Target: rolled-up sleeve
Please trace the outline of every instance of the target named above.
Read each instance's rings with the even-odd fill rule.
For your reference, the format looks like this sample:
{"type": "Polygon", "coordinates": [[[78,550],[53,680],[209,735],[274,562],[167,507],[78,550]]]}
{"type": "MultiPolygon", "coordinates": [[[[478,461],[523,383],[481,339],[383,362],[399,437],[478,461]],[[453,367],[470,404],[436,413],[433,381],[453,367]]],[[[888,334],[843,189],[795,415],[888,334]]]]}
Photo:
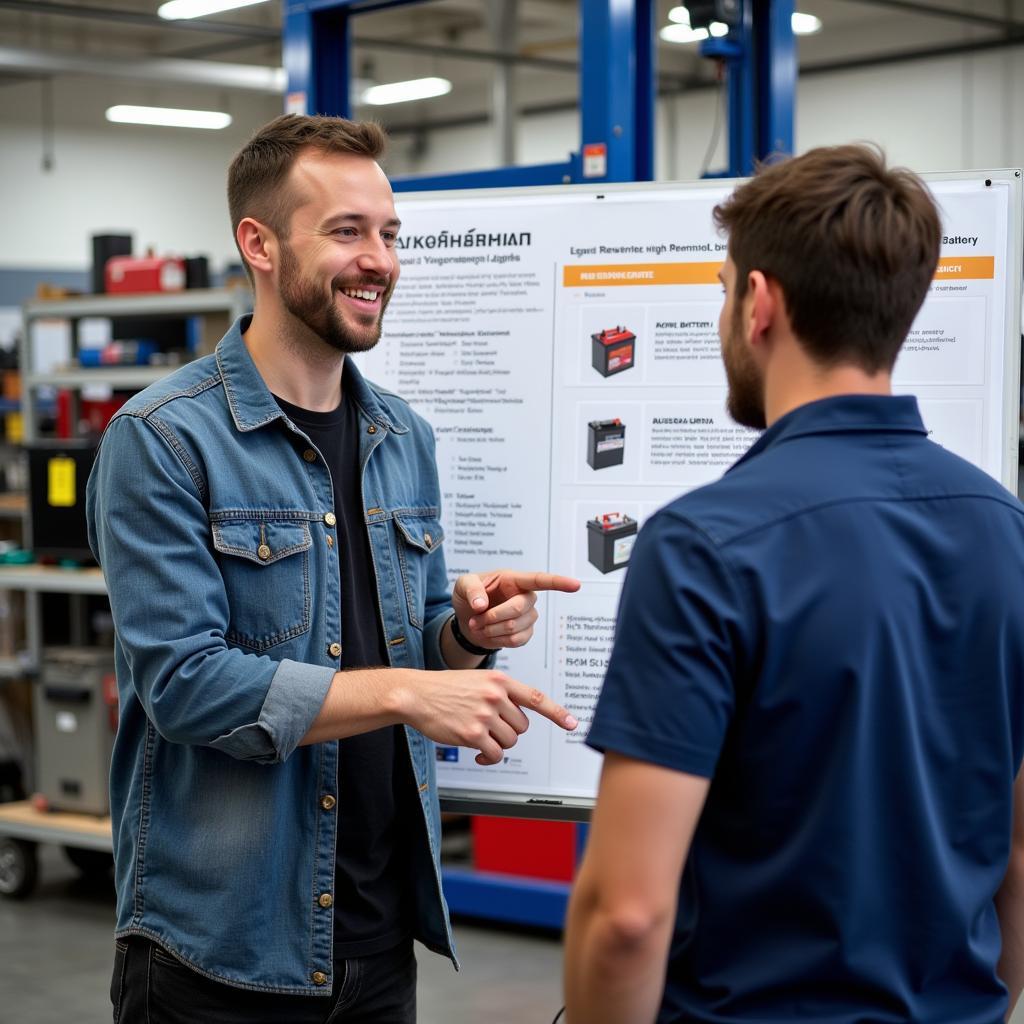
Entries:
{"type": "Polygon", "coordinates": [[[294,750],[318,714],[334,676],[333,668],[270,658],[229,647],[225,638],[230,611],[220,570],[212,549],[209,521],[193,472],[179,453],[170,430],[139,416],[124,413],[111,422],[101,443],[87,489],[87,514],[90,545],[106,580],[116,632],[136,695],[157,731],[170,742],[211,747],[236,758],[265,763],[283,762],[294,750]]]}

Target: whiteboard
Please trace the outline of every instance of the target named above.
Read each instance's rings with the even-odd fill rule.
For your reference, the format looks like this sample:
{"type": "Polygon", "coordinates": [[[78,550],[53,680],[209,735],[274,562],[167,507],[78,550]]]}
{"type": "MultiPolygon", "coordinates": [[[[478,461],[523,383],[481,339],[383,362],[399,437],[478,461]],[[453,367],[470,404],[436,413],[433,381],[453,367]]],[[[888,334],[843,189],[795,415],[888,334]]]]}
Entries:
{"type": "MultiPolygon", "coordinates": [[[[725,411],[726,385],[717,331],[722,294],[716,275],[727,247],[713,226],[711,211],[739,182],[720,181],[399,194],[401,279],[387,310],[381,344],[356,358],[369,378],[404,397],[434,426],[443,499],[444,548],[450,576],[498,568],[544,569],[581,578],[579,593],[542,595],[534,638],[526,647],[499,655],[498,668],[543,690],[570,709],[582,724],[570,735],[537,718],[500,765],[480,767],[469,750],[438,747],[438,779],[443,807],[473,812],[572,819],[586,818],[596,793],[601,757],[584,744],[612,643],[617,604],[635,528],[674,496],[715,480],[750,446],[757,434],[732,422],[725,411]]],[[[1016,492],[1021,308],[1021,171],[997,170],[924,175],[942,210],[944,235],[938,274],[895,367],[894,392],[917,394],[932,439],[978,465],[1016,492]]]]}

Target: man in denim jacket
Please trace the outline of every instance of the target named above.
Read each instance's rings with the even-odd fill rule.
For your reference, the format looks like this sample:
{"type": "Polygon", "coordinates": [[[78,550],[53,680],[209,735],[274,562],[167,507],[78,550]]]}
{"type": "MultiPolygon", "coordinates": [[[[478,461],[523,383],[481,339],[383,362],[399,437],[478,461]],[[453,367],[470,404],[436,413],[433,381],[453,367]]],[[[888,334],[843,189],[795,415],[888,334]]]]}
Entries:
{"type": "Polygon", "coordinates": [[[398,277],[397,220],[389,183],[377,163],[385,138],[377,125],[290,115],[267,124],[238,154],[229,171],[228,194],[236,241],[255,288],[255,313],[232,326],[215,351],[134,397],[112,421],[101,443],[87,498],[91,546],[105,572],[114,617],[121,718],[113,759],[111,788],[118,899],[112,1000],[115,1020],[161,1022],[415,1021],[415,939],[455,959],[438,868],[439,819],[432,741],[475,748],[479,764],[495,764],[528,726],[524,706],[571,730],[577,723],[543,694],[490,668],[495,648],[522,646],[532,635],[537,589],[576,590],[576,580],[508,570],[460,577],[450,595],[441,545],[440,500],[431,429],[403,400],[366,382],[345,355],[377,344],[384,310],[398,277]]]}

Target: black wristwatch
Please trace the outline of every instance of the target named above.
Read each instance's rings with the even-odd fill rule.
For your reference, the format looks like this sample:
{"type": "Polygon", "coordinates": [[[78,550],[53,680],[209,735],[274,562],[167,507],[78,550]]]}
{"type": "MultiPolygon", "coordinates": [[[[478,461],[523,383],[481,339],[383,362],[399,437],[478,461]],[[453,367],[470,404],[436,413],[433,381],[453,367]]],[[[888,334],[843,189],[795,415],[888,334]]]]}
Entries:
{"type": "Polygon", "coordinates": [[[466,652],[480,657],[489,656],[495,653],[497,649],[485,648],[474,644],[465,637],[461,631],[459,624],[457,615],[453,614],[450,620],[451,624],[451,629],[453,637],[459,646],[466,652]]]}

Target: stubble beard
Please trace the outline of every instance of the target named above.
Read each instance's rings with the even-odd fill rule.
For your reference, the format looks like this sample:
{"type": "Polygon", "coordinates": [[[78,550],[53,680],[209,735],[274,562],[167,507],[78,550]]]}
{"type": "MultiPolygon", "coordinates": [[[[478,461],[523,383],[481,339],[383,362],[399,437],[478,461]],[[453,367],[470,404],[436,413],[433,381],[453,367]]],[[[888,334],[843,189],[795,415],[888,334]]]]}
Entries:
{"type": "Polygon", "coordinates": [[[738,302],[731,319],[730,332],[723,349],[723,359],[728,385],[727,410],[732,419],[740,425],[763,431],[766,425],[763,376],[744,344],[742,328],[742,311],[738,302]]]}
{"type": "Polygon", "coordinates": [[[384,286],[385,282],[379,279],[352,282],[337,278],[330,283],[330,296],[325,296],[322,285],[303,276],[297,259],[289,246],[284,243],[281,248],[279,287],[282,304],[289,313],[326,344],[337,351],[348,354],[370,351],[380,341],[383,317],[394,286],[387,286],[381,297],[381,309],[374,323],[364,328],[354,329],[347,323],[335,305],[335,294],[343,287],[357,287],[370,284],[384,286]]]}

